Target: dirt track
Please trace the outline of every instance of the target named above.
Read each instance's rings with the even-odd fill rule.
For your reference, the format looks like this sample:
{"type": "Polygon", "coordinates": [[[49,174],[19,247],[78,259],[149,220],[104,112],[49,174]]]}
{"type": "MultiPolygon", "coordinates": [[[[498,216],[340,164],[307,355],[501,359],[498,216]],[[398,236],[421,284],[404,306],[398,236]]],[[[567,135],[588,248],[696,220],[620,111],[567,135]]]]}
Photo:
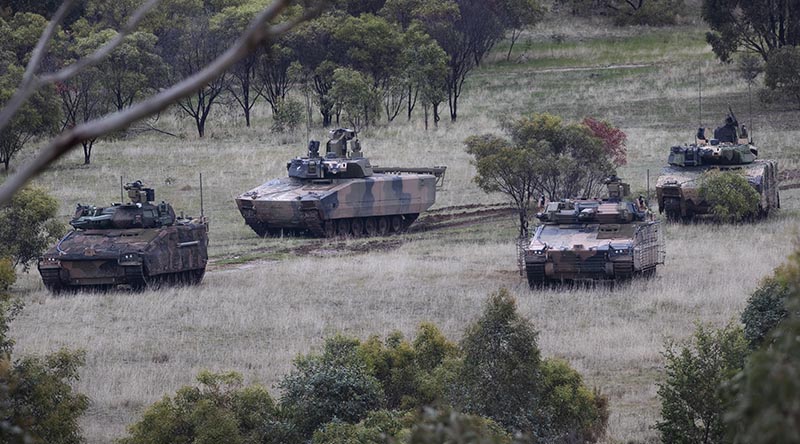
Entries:
{"type": "Polygon", "coordinates": [[[301,244],[288,247],[282,246],[279,238],[274,241],[275,245],[249,251],[246,256],[253,258],[241,260],[237,257],[216,258],[209,261],[208,271],[239,268],[253,262],[267,260],[271,257],[285,255],[326,257],[361,254],[373,251],[388,251],[398,248],[412,237],[438,237],[438,232],[446,229],[467,227],[510,218],[515,216],[515,209],[505,204],[488,205],[472,204],[467,205],[444,207],[426,212],[403,234],[394,236],[374,238],[363,238],[303,239],[301,244]]]}

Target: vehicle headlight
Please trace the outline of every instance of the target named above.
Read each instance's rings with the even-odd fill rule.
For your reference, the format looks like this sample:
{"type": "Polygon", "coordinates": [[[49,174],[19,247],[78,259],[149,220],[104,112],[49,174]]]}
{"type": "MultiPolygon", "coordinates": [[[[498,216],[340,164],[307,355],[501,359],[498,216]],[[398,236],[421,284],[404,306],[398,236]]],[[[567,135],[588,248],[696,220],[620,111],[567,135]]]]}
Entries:
{"type": "Polygon", "coordinates": [[[626,248],[624,249],[614,249],[614,253],[620,255],[625,255],[630,253],[630,250],[626,248]]]}
{"type": "Polygon", "coordinates": [[[40,260],[40,264],[43,265],[53,265],[58,266],[60,265],[60,261],[58,258],[54,257],[42,257],[40,260]]]}
{"type": "Polygon", "coordinates": [[[140,262],[141,260],[140,255],[137,253],[126,253],[121,255],[119,261],[122,262],[140,262]]]}

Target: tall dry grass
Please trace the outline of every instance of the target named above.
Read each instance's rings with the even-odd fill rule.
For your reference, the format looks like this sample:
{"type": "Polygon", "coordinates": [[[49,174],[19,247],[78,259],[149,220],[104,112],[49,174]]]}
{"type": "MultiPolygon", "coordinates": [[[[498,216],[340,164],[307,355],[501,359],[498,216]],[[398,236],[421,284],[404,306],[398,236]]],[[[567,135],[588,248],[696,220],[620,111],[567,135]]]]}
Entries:
{"type": "MultiPolygon", "coordinates": [[[[157,198],[171,201],[179,212],[199,213],[197,173],[204,172],[205,210],[211,221],[210,252],[215,263],[200,287],[53,297],[44,291],[36,273],[21,276],[16,288],[27,307],[11,327],[19,354],[46,353],[63,346],[87,349],[87,362],[76,388],[92,398],[92,407],[82,423],[90,443],[104,443],[120,436],[148,404],[192,381],[199,369],[234,370],[272,387],[290,369],[293,356],[318,348],[324,337],[340,331],[360,337],[400,330],[410,336],[421,321],[433,321],[453,340],[460,338],[466,324],[476,317],[487,294],[505,285],[517,295],[520,308],[537,326],[544,355],[564,357],[611,399],[610,442],[650,440],[658,413],[655,385],[662,373],[661,349],[665,338],[689,336],[696,321],[722,325],[736,319],[749,293],[794,247],[799,192],[784,193],[782,215],[751,225],[668,225],[668,258],[655,279],[612,288],[562,288],[531,292],[516,272],[513,220],[456,229],[405,235],[399,248],[358,254],[342,254],[339,244],[297,239],[259,240],[243,223],[232,200],[236,195],[285,172],[285,161],[305,151],[305,130],[285,136],[269,133],[269,114],[264,106],[256,109],[253,128],[245,128],[235,110],[214,110],[205,140],[196,139],[190,122],[168,113],[157,124],[183,138],[149,134],[122,140],[98,142],[91,166],[81,166],[82,156],[74,152],[35,181],[59,198],[61,218],[66,222],[75,203],[119,201],[118,180],[142,179],[157,189],[157,198]],[[222,266],[223,260],[248,257],[262,259],[222,266]],[[313,254],[294,256],[295,246],[310,246],[313,254]]],[[[369,128],[360,134],[365,152],[378,165],[448,165],[445,188],[438,194],[436,207],[505,201],[501,195],[486,195],[473,184],[474,170],[462,144],[469,135],[500,131],[499,119],[527,112],[550,112],[574,121],[588,115],[609,119],[629,134],[628,163],[620,172],[638,190],[645,189],[648,168],[653,184],[670,145],[691,140],[698,122],[696,72],[704,72],[704,125],[712,127],[721,121],[730,103],[745,120],[746,88],[731,66],[716,63],[705,45],[695,45],[697,28],[676,28],[670,35],[658,30],[598,28],[595,23],[571,22],[569,27],[551,28],[530,34],[532,56],[511,64],[496,61],[477,70],[466,85],[458,123],[447,122],[446,108],[439,128],[424,131],[419,113],[408,123],[401,115],[394,123],[369,128]],[[546,71],[530,61],[547,53],[551,34],[563,30],[571,45],[553,52],[562,65],[546,71]],[[604,52],[597,69],[575,70],[570,61],[589,58],[598,45],[604,52]],[[615,58],[623,62],[645,60],[644,67],[607,67],[615,58]],[[673,39],[685,31],[689,43],[678,52],[673,39]]],[[[757,105],[753,128],[764,157],[778,158],[782,165],[796,166],[797,111],[757,105]]],[[[324,140],[324,132],[315,129],[311,137],[324,140]]]]}

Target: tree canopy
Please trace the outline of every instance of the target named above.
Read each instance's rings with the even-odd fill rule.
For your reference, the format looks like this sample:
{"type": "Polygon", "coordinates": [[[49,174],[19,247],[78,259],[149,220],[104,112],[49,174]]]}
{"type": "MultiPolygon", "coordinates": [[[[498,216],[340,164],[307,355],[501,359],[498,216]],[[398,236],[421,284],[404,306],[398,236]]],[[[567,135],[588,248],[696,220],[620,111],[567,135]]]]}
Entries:
{"type": "MultiPolygon", "coordinates": [[[[534,114],[502,123],[508,138],[492,135],[471,136],[465,142],[468,153],[473,155],[477,173],[475,180],[479,187],[487,192],[500,192],[509,196],[519,212],[520,235],[526,234],[528,217],[532,202],[542,194],[551,200],[579,196],[596,196],[605,178],[615,173],[615,164],[624,160],[624,145],[618,141],[625,138],[614,131],[615,137],[602,139],[590,127],[583,124],[566,124],[558,117],[547,114],[534,114]]],[[[602,124],[602,129],[614,128],[609,124],[602,124]]]]}

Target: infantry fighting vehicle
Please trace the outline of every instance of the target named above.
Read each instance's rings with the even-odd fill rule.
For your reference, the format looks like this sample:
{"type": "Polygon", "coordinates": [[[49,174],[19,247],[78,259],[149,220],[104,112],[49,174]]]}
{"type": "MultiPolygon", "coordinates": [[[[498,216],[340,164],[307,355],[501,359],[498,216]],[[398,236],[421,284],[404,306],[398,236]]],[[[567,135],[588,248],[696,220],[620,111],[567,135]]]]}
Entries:
{"type": "Polygon", "coordinates": [[[700,189],[705,172],[714,171],[732,172],[742,174],[759,195],[758,215],[765,216],[772,210],[780,207],[777,163],[772,160],[757,160],[758,150],[748,138],[747,130],[744,125],[740,128],[732,110],[727,117],[724,125],[715,129],[713,139],[707,140],[704,128],[700,128],[697,133],[695,143],[671,147],[667,165],[657,180],[656,190],[659,212],[664,213],[672,220],[688,220],[697,215],[710,214],[710,205],[700,194],[700,189]]]}
{"type": "Polygon", "coordinates": [[[171,205],[164,202],[154,205],[155,194],[153,189],[144,187],[140,180],[124,186],[131,201],[125,204],[117,203],[107,207],[97,207],[90,205],[78,205],[74,216],[70,223],[73,229],[39,259],[38,268],[46,287],[53,292],[81,288],[98,288],[105,289],[120,285],[127,285],[134,289],[141,289],[150,283],[170,282],[196,284],[202,280],[207,262],[208,226],[204,216],[197,219],[177,217],[171,205]]]}
{"type": "Polygon", "coordinates": [[[548,282],[595,280],[618,280],[627,279],[637,274],[650,274],[655,272],[657,264],[663,264],[665,252],[661,222],[649,220],[644,209],[629,201],[623,200],[629,191],[629,186],[613,176],[606,181],[610,198],[602,200],[565,200],[549,203],[537,217],[541,222],[531,240],[523,249],[524,263],[529,285],[535,287],[548,282]]]}
{"type": "Polygon", "coordinates": [[[283,231],[309,234],[317,237],[379,235],[400,232],[414,222],[420,213],[432,206],[435,200],[437,185],[443,180],[446,167],[420,168],[374,168],[363,155],[355,131],[341,128],[331,131],[325,154],[321,156],[319,141],[310,141],[307,156],[294,158],[287,163],[288,177],[271,180],[237,197],[236,203],[245,221],[259,236],[278,235],[283,231]]]}

